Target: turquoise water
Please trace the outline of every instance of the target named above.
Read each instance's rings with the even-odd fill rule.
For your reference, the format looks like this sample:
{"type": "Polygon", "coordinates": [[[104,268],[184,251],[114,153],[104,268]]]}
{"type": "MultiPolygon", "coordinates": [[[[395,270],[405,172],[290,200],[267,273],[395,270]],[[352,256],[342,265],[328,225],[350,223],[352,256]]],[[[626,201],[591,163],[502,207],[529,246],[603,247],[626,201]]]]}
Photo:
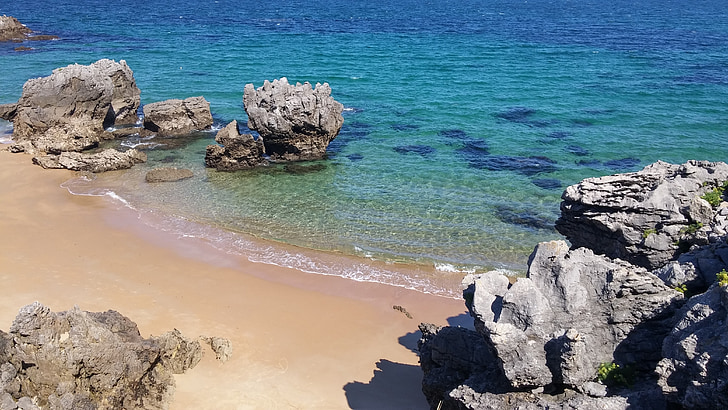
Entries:
{"type": "MultiPolygon", "coordinates": [[[[251,253],[252,243],[236,244],[228,235],[235,232],[294,245],[356,257],[346,266],[311,262],[304,270],[409,286],[425,291],[449,292],[432,283],[452,272],[501,268],[522,271],[535,243],[560,237],[553,229],[563,188],[584,178],[637,170],[656,160],[683,162],[689,159],[727,160],[728,148],[724,142],[728,123],[728,9],[722,1],[495,1],[372,1],[353,4],[332,1],[242,2],[224,1],[142,2],[134,0],[122,4],[31,0],[0,6],[0,14],[13,15],[38,32],[60,35],[59,41],[33,42],[31,52],[13,52],[14,44],[0,44],[0,103],[16,101],[27,78],[49,75],[53,68],[107,58],[127,60],[142,91],[142,103],[200,95],[210,101],[217,128],[236,118],[243,125],[242,87],[285,76],[291,81],[329,82],[334,97],[345,105],[345,124],[324,161],[273,166],[248,172],[222,173],[204,169],[204,148],[213,141],[214,131],[148,150],[149,162],[132,170],[69,184],[75,192],[113,192],[138,209],[198,223],[211,228],[203,235],[238,252],[251,253]],[[193,179],[170,185],[144,184],[144,171],[162,164],[187,167],[196,172],[193,179]],[[393,272],[365,260],[405,263],[417,271],[436,266],[430,274],[393,272]]],[[[267,250],[261,260],[291,266],[304,257],[267,250]]],[[[192,227],[168,222],[183,234],[192,227]]],[[[122,141],[124,146],[134,146],[139,140],[122,141]]]]}

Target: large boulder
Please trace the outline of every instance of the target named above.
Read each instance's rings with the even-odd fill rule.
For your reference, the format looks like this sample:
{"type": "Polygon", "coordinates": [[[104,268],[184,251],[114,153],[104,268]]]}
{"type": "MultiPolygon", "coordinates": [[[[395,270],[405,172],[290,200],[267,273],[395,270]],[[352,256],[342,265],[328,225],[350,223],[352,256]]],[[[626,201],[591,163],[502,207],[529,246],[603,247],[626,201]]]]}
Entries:
{"type": "Polygon", "coordinates": [[[111,60],[104,59],[87,66],[76,64],[54,70],[51,76],[28,80],[23,87],[23,92],[13,111],[9,105],[4,111],[10,114],[14,125],[13,136],[16,143],[30,142],[30,147],[44,152],[57,153],[65,151],[81,151],[97,145],[102,139],[113,138],[104,128],[114,124],[118,113],[121,122],[128,122],[134,116],[139,105],[139,90],[136,85],[131,71],[123,60],[118,63],[111,60]]]}
{"type": "Polygon", "coordinates": [[[213,120],[210,109],[210,104],[201,96],[199,97],[191,97],[184,100],[172,99],[148,104],[143,107],[144,119],[144,127],[149,130],[165,136],[177,136],[187,134],[196,130],[204,130],[209,128],[213,124],[213,120]]]}
{"type": "Polygon", "coordinates": [[[587,247],[599,254],[622,259],[651,270],[660,267],[694,245],[704,245],[711,240],[708,235],[716,224],[725,226],[725,217],[712,208],[701,196],[721,185],[728,179],[728,164],[720,162],[690,161],[679,166],[662,162],[652,164],[637,172],[587,179],[566,189],[562,197],[561,216],[556,222],[556,229],[568,239],[574,248],[587,247]]]}
{"type": "Polygon", "coordinates": [[[44,168],[57,169],[66,169],[78,171],[85,171],[95,173],[131,168],[135,164],[146,162],[147,158],[146,153],[133,149],[121,152],[114,149],[108,149],[95,153],[63,152],[58,155],[37,156],[32,159],[34,163],[44,168]]]}
{"type": "Polygon", "coordinates": [[[331,89],[328,83],[316,84],[315,89],[308,83],[292,85],[284,78],[270,82],[266,80],[261,88],[255,89],[254,84],[246,84],[243,99],[246,112],[249,118],[247,127],[258,132],[263,139],[266,153],[274,160],[290,161],[319,159],[325,156],[327,146],[338,134],[343,124],[343,105],[330,96],[331,89]]]}
{"type": "Polygon", "coordinates": [[[33,31],[21,23],[14,17],[4,15],[0,17],[0,42],[11,41],[21,41],[27,38],[27,36],[33,31]]]}
{"type": "Polygon", "coordinates": [[[173,395],[175,382],[172,374],[181,374],[194,367],[202,359],[203,351],[199,341],[185,337],[175,330],[158,337],[142,338],[135,323],[113,310],[97,313],[81,311],[77,308],[63,312],[55,313],[37,302],[22,308],[7,334],[0,330],[0,403],[6,408],[22,407],[26,403],[33,403],[41,408],[62,409],[167,409],[173,395]]]}
{"type": "Polygon", "coordinates": [[[262,138],[255,139],[251,134],[240,134],[238,127],[237,121],[234,120],[216,134],[215,140],[219,145],[208,145],[206,149],[205,163],[207,167],[214,168],[220,171],[232,171],[251,168],[261,165],[267,164],[267,160],[264,158],[265,150],[262,138]]]}

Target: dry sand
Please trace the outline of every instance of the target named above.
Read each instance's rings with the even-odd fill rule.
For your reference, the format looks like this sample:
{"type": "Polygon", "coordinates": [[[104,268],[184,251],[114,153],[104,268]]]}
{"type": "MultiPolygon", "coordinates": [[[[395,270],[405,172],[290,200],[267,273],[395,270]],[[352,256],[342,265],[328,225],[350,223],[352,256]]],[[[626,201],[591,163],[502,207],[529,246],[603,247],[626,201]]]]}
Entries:
{"type": "Polygon", "coordinates": [[[119,209],[105,198],[73,196],[59,185],[74,175],[70,171],[44,170],[30,163],[30,156],[0,151],[0,285],[0,329],[7,331],[19,308],[36,300],[59,312],[77,306],[86,311],[116,310],[135,321],[144,337],[177,328],[189,338],[201,335],[226,337],[233,342],[234,354],[228,362],[220,364],[209,349],[199,365],[184,375],[176,375],[177,387],[172,409],[345,409],[423,409],[428,408],[420,389],[421,375],[416,354],[417,326],[421,321],[442,324],[464,319],[464,302],[383,285],[360,283],[344,279],[304,273],[217,253],[203,242],[192,238],[179,239],[143,226],[129,210],[119,209]],[[413,315],[411,320],[391,306],[402,305],[413,315]]]}

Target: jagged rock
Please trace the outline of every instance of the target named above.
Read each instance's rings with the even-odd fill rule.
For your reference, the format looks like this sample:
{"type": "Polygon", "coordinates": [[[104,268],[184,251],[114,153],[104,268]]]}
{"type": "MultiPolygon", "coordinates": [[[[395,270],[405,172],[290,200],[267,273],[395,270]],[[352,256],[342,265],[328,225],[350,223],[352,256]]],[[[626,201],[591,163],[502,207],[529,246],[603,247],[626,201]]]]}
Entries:
{"type": "Polygon", "coordinates": [[[694,294],[702,292],[707,288],[715,281],[717,273],[724,269],[728,269],[728,245],[724,236],[722,239],[708,245],[703,246],[680,255],[676,261],[672,261],[660,268],[652,272],[662,279],[667,284],[674,287],[684,285],[688,291],[694,294]]]}
{"type": "Polygon", "coordinates": [[[201,340],[210,345],[211,349],[216,355],[216,359],[223,363],[225,363],[229,359],[232,354],[233,350],[231,342],[227,339],[218,337],[202,337],[201,340]]]}
{"type": "Polygon", "coordinates": [[[157,133],[161,135],[172,136],[187,134],[196,130],[203,130],[209,128],[213,123],[209,102],[201,97],[191,97],[184,100],[174,99],[148,104],[143,107],[144,119],[144,127],[149,130],[157,133]]]}
{"type": "Polygon", "coordinates": [[[37,150],[56,154],[65,151],[79,151],[94,147],[103,139],[113,138],[104,128],[114,124],[117,116],[121,122],[135,121],[135,114],[139,104],[139,90],[136,86],[132,73],[125,61],[116,62],[111,60],[104,59],[87,66],[76,64],[54,70],[51,76],[28,80],[23,87],[23,94],[16,105],[15,114],[9,108],[7,111],[13,122],[13,137],[16,142],[30,141],[37,150]]]}
{"type": "Polygon", "coordinates": [[[556,229],[568,239],[574,248],[587,247],[599,254],[622,259],[651,270],[662,266],[694,244],[707,244],[713,224],[725,226],[725,216],[720,223],[715,219],[719,214],[700,196],[728,180],[728,164],[703,161],[690,161],[679,166],[662,162],[652,164],[637,172],[588,179],[567,188],[562,197],[561,216],[556,222],[556,229]],[[691,225],[697,232],[689,234],[691,225]]]}
{"type": "Polygon", "coordinates": [[[313,89],[310,83],[290,85],[285,77],[271,82],[266,80],[263,85],[256,90],[253,84],[246,84],[243,99],[246,112],[249,118],[248,127],[258,132],[263,139],[266,153],[273,159],[287,161],[319,159],[325,156],[326,147],[338,134],[343,124],[343,105],[330,97],[331,89],[328,83],[318,84],[313,89]]]}
{"type": "Polygon", "coordinates": [[[122,152],[113,149],[107,149],[100,152],[91,154],[87,153],[71,152],[63,152],[59,155],[36,156],[32,159],[34,163],[44,168],[63,168],[78,171],[86,171],[96,173],[131,168],[134,164],[146,162],[147,158],[146,153],[133,149],[122,152]]]}
{"type": "Polygon", "coordinates": [[[192,171],[188,169],[182,169],[171,167],[167,167],[163,168],[159,168],[148,171],[145,177],[146,182],[152,183],[161,182],[173,182],[193,177],[194,175],[192,171]]]}
{"type": "Polygon", "coordinates": [[[129,319],[114,311],[94,313],[81,311],[77,308],[64,312],[54,313],[48,308],[36,302],[21,309],[8,334],[0,333],[0,390],[8,394],[0,396],[0,403],[8,408],[26,408],[31,398],[42,408],[65,409],[88,409],[107,408],[130,409],[167,409],[174,390],[173,374],[184,372],[197,364],[203,355],[199,341],[187,339],[176,330],[158,337],[142,338],[136,325],[129,319]]]}
{"type": "Polygon", "coordinates": [[[670,334],[665,338],[662,347],[663,358],[657,365],[658,383],[669,396],[671,400],[686,409],[728,408],[728,326],[728,289],[715,283],[712,288],[703,294],[692,297],[683,308],[678,316],[677,324],[670,334]]]}
{"type": "Polygon", "coordinates": [[[14,17],[4,15],[0,17],[0,42],[19,40],[25,40],[31,32],[33,31],[21,23],[14,17]]]}
{"type": "Polygon", "coordinates": [[[234,120],[216,134],[215,140],[219,145],[208,145],[206,150],[205,163],[207,167],[214,168],[220,171],[232,171],[251,168],[261,165],[266,165],[267,161],[264,157],[265,150],[262,139],[255,140],[251,134],[240,134],[236,120],[234,120]]]}
{"type": "Polygon", "coordinates": [[[12,103],[10,104],[4,104],[0,105],[0,119],[2,119],[8,121],[12,121],[17,111],[17,103],[12,103]]]}

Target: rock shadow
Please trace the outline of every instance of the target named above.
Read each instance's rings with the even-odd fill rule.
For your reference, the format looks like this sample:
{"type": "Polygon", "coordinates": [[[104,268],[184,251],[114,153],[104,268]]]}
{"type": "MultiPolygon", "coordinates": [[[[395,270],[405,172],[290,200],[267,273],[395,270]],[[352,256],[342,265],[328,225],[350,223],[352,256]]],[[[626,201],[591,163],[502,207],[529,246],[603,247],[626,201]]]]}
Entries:
{"type": "Polygon", "coordinates": [[[422,381],[423,373],[419,366],[399,363],[384,359],[377,362],[372,379],[367,383],[355,381],[345,385],[344,389],[348,404],[350,409],[425,409],[430,408],[422,392],[422,381]]]}

